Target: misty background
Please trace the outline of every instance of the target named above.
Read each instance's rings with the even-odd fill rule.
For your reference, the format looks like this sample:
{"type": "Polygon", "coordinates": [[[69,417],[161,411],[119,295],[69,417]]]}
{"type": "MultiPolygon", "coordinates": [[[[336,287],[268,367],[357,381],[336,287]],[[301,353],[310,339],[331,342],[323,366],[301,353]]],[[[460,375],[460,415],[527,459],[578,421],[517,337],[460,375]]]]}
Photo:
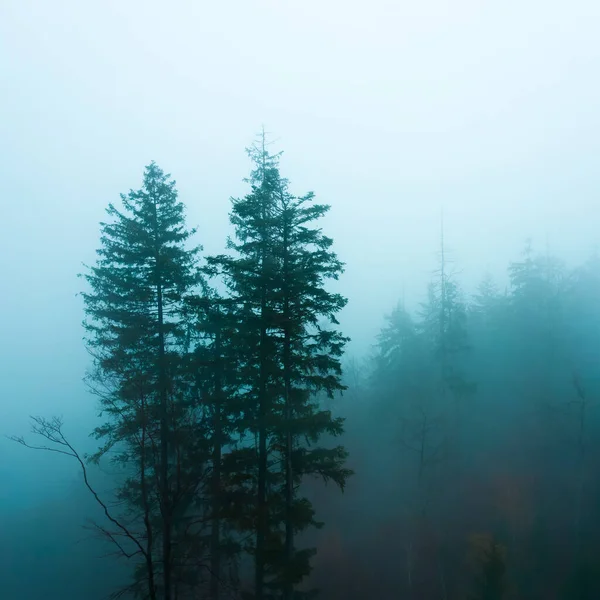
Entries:
{"type": "MultiPolygon", "coordinates": [[[[527,238],[573,265],[586,259],[599,240],[598,202],[600,137],[600,37],[600,5],[591,1],[557,2],[396,1],[340,2],[334,0],[194,2],[102,2],[3,0],[0,4],[0,150],[1,168],[0,270],[2,283],[0,364],[2,435],[27,433],[29,414],[63,414],[72,440],[86,449],[96,407],[81,381],[89,362],[82,340],[81,264],[93,262],[105,206],[141,182],[142,166],[154,160],[175,177],[190,225],[198,227],[197,239],[208,254],[221,252],[228,232],[229,197],[243,195],[249,162],[244,152],[263,123],[283,151],[282,168],[297,193],[314,189],[318,200],[333,205],[323,225],[346,269],[338,288],[350,300],[341,317],[342,331],[353,339],[346,353],[359,359],[368,354],[385,316],[402,296],[411,307],[423,300],[436,261],[442,208],[446,241],[466,292],[471,292],[487,270],[505,286],[507,262],[517,258],[527,238]]],[[[21,569],[48,564],[47,554],[70,556],[87,512],[65,508],[65,500],[84,496],[75,464],[0,440],[0,553],[21,569]],[[54,511],[70,528],[67,538],[57,541],[45,516],[54,511]],[[26,526],[37,535],[43,546],[22,537],[19,549],[13,543],[26,526]]],[[[109,568],[105,562],[88,560],[90,573],[109,568]]]]}

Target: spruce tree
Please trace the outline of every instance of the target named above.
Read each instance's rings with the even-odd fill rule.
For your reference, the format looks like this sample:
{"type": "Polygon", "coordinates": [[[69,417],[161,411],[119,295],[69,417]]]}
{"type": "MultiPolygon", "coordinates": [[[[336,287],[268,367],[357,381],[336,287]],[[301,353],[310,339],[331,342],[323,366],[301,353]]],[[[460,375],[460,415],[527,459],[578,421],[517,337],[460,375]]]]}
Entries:
{"type": "Polygon", "coordinates": [[[176,518],[186,512],[194,498],[194,483],[201,465],[196,463],[194,413],[190,395],[189,375],[185,369],[186,343],[188,325],[185,315],[185,300],[202,280],[196,264],[199,247],[188,249],[187,244],[194,231],[186,228],[183,204],[179,201],[174,181],[153,162],[145,170],[142,188],[121,196],[123,207],[121,211],[111,203],[107,210],[110,221],[101,224],[101,245],[96,263],[85,276],[91,290],[83,294],[87,318],[84,324],[88,334],[88,346],[95,360],[95,369],[89,381],[99,394],[101,410],[107,421],[95,430],[96,437],[104,442],[95,460],[111,451],[118,452],[116,460],[125,466],[127,477],[118,495],[128,507],[133,522],[142,529],[139,538],[144,540],[144,561],[137,572],[141,593],[153,598],[171,599],[177,583],[173,577],[180,557],[174,553],[173,533],[178,529],[176,518]]]}
{"type": "Polygon", "coordinates": [[[371,379],[372,384],[384,390],[394,390],[392,401],[397,404],[405,395],[406,390],[404,389],[408,382],[414,380],[418,361],[420,360],[421,342],[416,324],[404,305],[399,303],[390,314],[386,316],[385,325],[377,337],[376,351],[371,379]]]}
{"type": "Polygon", "coordinates": [[[483,344],[491,344],[489,349],[496,348],[502,352],[501,348],[505,343],[509,312],[509,297],[507,292],[501,293],[490,273],[486,273],[477,288],[468,307],[469,338],[474,340],[474,345],[479,347],[483,344]]]}
{"type": "Polygon", "coordinates": [[[436,382],[437,390],[436,394],[440,399],[442,411],[450,413],[457,427],[463,401],[475,394],[476,386],[465,377],[464,358],[470,347],[468,336],[467,319],[468,313],[462,292],[454,276],[449,270],[448,252],[445,246],[443,229],[442,228],[439,266],[436,276],[429,284],[427,301],[422,305],[421,320],[419,328],[432,360],[433,376],[436,382]],[[454,404],[453,410],[449,411],[448,400],[454,404]]]}
{"type": "MultiPolygon", "coordinates": [[[[198,502],[203,505],[208,526],[206,534],[206,547],[209,551],[210,572],[208,592],[211,600],[217,600],[221,597],[223,589],[233,583],[235,563],[240,549],[230,531],[235,528],[240,512],[248,498],[239,499],[238,486],[232,484],[238,475],[236,461],[232,460],[232,453],[237,444],[244,407],[239,398],[240,381],[238,369],[240,363],[238,333],[240,328],[238,320],[239,313],[235,301],[221,296],[213,289],[206,287],[204,294],[193,298],[189,304],[195,318],[195,338],[190,357],[190,368],[195,375],[198,394],[198,404],[204,417],[204,430],[198,433],[203,437],[210,459],[210,468],[207,480],[198,491],[198,502]],[[228,565],[230,577],[226,577],[228,565]]],[[[209,276],[214,276],[214,270],[208,267],[205,271],[209,276]]]]}
{"type": "Polygon", "coordinates": [[[333,243],[315,224],[329,209],[329,205],[313,204],[314,193],[297,198],[288,192],[287,181],[280,178],[276,205],[278,242],[275,246],[277,261],[280,267],[276,307],[279,324],[281,345],[281,373],[283,381],[280,421],[276,431],[284,472],[284,506],[285,538],[283,552],[285,559],[281,576],[284,600],[302,597],[294,588],[310,571],[309,560],[314,551],[295,549],[294,535],[311,525],[320,526],[314,519],[314,510],[307,498],[297,498],[298,487],[306,474],[333,480],[342,490],[351,471],[344,466],[347,454],[342,445],[332,448],[314,447],[323,435],[339,436],[343,431],[343,419],[332,417],[331,412],[320,407],[317,398],[323,392],[330,398],[344,390],[340,360],[347,339],[335,328],[339,324],[335,315],[346,305],[346,298],[324,289],[328,279],[337,280],[344,267],[331,248],[333,243]]]}
{"type": "Polygon", "coordinates": [[[239,396],[242,408],[239,434],[250,433],[256,438],[254,448],[241,444],[228,457],[237,471],[238,498],[248,497],[254,486],[256,502],[253,518],[248,519],[238,510],[237,527],[252,528],[256,536],[251,550],[255,564],[254,599],[291,598],[295,587],[309,572],[312,550],[296,550],[293,535],[311,525],[319,525],[314,519],[314,509],[306,499],[298,498],[297,491],[303,476],[310,474],[333,480],[343,487],[350,471],[343,467],[347,452],[340,446],[330,449],[313,446],[323,434],[339,435],[342,431],[342,419],[335,419],[318,405],[317,393],[332,395],[342,390],[340,360],[346,340],[335,328],[336,316],[347,300],[324,289],[326,279],[336,279],[343,267],[331,249],[332,241],[312,224],[328,211],[328,206],[312,204],[312,193],[298,199],[289,193],[287,181],[279,175],[279,156],[268,153],[264,133],[259,143],[248,151],[255,165],[250,177],[251,192],[243,198],[232,200],[231,221],[235,228],[235,239],[229,239],[228,246],[234,255],[209,258],[207,263],[222,276],[237,314],[239,396]]]}
{"type": "Polygon", "coordinates": [[[247,181],[251,184],[251,192],[241,199],[232,199],[230,219],[235,228],[235,237],[228,240],[228,248],[234,254],[208,257],[208,263],[216,273],[221,275],[231,301],[237,303],[239,314],[237,340],[242,358],[238,366],[241,388],[239,394],[244,407],[243,416],[245,427],[241,433],[250,432],[256,442],[254,448],[242,447],[230,458],[246,473],[238,479],[242,498],[252,485],[249,475],[254,481],[255,509],[250,519],[242,517],[237,524],[254,530],[255,538],[253,546],[246,548],[254,554],[255,569],[254,584],[254,599],[261,600],[266,598],[266,580],[271,576],[277,560],[278,540],[277,523],[272,523],[269,514],[269,504],[275,501],[273,497],[279,475],[270,468],[269,447],[277,389],[277,342],[273,333],[276,328],[274,304],[274,294],[277,269],[273,248],[275,242],[275,217],[274,208],[279,182],[276,157],[268,153],[264,133],[260,145],[247,149],[255,167],[247,181]]]}

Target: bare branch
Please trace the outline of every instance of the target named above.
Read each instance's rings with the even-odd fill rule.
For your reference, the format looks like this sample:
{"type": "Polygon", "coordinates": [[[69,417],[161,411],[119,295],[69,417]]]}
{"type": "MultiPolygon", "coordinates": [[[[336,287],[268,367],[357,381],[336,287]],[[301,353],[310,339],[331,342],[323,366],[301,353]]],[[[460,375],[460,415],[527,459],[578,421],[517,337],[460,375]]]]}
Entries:
{"type": "MultiPolygon", "coordinates": [[[[125,537],[129,539],[138,549],[138,553],[140,553],[145,557],[147,553],[135,535],[131,533],[125,525],[111,514],[107,505],[100,497],[89,481],[87,469],[85,462],[75,449],[65,437],[62,431],[63,422],[62,418],[55,416],[49,419],[37,416],[32,418],[32,433],[38,435],[59,447],[54,449],[50,446],[37,446],[27,443],[22,436],[15,436],[8,438],[31,449],[51,451],[75,458],[79,464],[83,475],[85,486],[92,495],[97,503],[102,509],[107,519],[121,531],[125,537]]],[[[114,540],[114,534],[110,534],[110,539],[120,548],[119,544],[114,540]]]]}

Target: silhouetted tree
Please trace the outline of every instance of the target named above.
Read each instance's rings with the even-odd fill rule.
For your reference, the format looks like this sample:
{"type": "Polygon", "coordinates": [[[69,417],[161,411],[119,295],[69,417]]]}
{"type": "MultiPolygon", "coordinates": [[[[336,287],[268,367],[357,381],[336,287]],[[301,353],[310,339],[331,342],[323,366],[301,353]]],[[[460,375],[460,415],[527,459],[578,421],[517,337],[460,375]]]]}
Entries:
{"type": "Polygon", "coordinates": [[[280,179],[275,208],[278,219],[276,226],[278,233],[274,256],[280,266],[275,303],[280,332],[282,395],[280,423],[276,427],[278,446],[284,468],[284,510],[285,536],[283,552],[285,563],[282,575],[283,599],[289,600],[303,596],[293,588],[310,572],[309,560],[314,550],[296,550],[293,536],[310,525],[321,526],[314,518],[314,510],[307,498],[297,498],[297,489],[304,477],[310,475],[333,481],[343,490],[351,471],[343,466],[348,454],[342,446],[328,449],[314,446],[325,433],[336,437],[343,433],[343,419],[332,417],[331,412],[319,406],[318,395],[323,392],[331,399],[336,393],[344,390],[340,360],[347,338],[334,328],[338,323],[335,315],[346,305],[346,299],[339,294],[328,292],[324,287],[328,279],[337,279],[344,268],[331,248],[334,241],[313,224],[330,209],[327,205],[312,204],[313,193],[297,198],[288,193],[286,180],[280,179]]]}
{"type": "MultiPolygon", "coordinates": [[[[255,167],[248,180],[252,188],[250,193],[241,199],[232,199],[231,222],[235,228],[235,239],[228,239],[228,247],[235,254],[212,257],[207,260],[214,271],[222,276],[230,298],[240,305],[240,328],[238,332],[238,342],[243,349],[243,359],[239,366],[239,373],[242,384],[241,397],[245,407],[244,415],[247,428],[256,438],[255,458],[256,510],[251,527],[255,532],[255,545],[247,548],[254,554],[255,566],[254,597],[258,600],[265,600],[266,577],[273,574],[273,564],[278,560],[274,554],[279,546],[277,524],[269,521],[269,504],[275,501],[273,494],[280,476],[271,470],[269,442],[273,431],[273,415],[280,389],[277,379],[280,357],[277,353],[275,295],[279,267],[274,256],[277,217],[275,210],[280,181],[277,165],[278,157],[268,154],[264,132],[260,144],[248,150],[255,167]]],[[[248,450],[241,449],[235,456],[239,468],[243,464],[250,468],[248,450]]]]}
{"type": "Polygon", "coordinates": [[[198,477],[202,476],[202,462],[195,450],[197,413],[191,400],[189,375],[185,369],[186,343],[189,324],[185,320],[185,301],[202,280],[196,264],[199,248],[187,248],[187,242],[195,231],[186,229],[183,204],[179,201],[175,184],[154,162],[145,169],[142,188],[122,196],[122,211],[110,203],[107,212],[112,221],[103,223],[98,261],[85,276],[91,290],[83,294],[87,318],[88,347],[94,359],[95,369],[89,380],[99,396],[102,414],[107,417],[106,423],[96,428],[94,435],[104,443],[94,459],[98,460],[109,452],[116,452],[116,459],[130,472],[118,495],[144,527],[146,542],[146,560],[138,573],[139,580],[146,583],[146,593],[171,600],[176,584],[173,578],[178,560],[173,548],[174,520],[191,506],[198,477]]]}

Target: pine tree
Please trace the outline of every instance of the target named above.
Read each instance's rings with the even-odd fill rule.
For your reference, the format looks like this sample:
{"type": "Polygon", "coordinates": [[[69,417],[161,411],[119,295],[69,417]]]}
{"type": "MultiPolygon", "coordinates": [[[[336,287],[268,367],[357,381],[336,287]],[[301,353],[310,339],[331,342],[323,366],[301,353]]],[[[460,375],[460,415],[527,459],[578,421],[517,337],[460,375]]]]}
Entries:
{"type": "MultiPolygon", "coordinates": [[[[531,439],[537,446],[537,451],[544,449],[544,453],[554,446],[556,435],[563,425],[563,419],[557,408],[564,403],[565,396],[571,393],[571,369],[564,371],[560,367],[567,361],[572,362],[566,342],[566,323],[564,309],[568,279],[562,264],[550,255],[536,255],[528,241],[521,260],[510,263],[509,270],[511,289],[510,297],[513,370],[522,373],[520,384],[524,400],[523,407],[528,415],[533,418],[531,439]],[[534,435],[534,428],[538,429],[539,437],[534,435]],[[549,427],[556,429],[551,436],[549,427]]],[[[539,456],[544,463],[546,458],[539,456]]]]}
{"type": "Polygon", "coordinates": [[[503,295],[498,288],[494,280],[490,274],[486,273],[480,284],[478,285],[477,292],[473,297],[472,302],[469,307],[470,311],[469,316],[476,321],[479,328],[493,331],[497,333],[496,329],[500,325],[500,321],[506,306],[507,295],[503,295]]]}
{"type": "MultiPolygon", "coordinates": [[[[278,157],[268,154],[264,133],[260,145],[246,150],[256,166],[247,181],[251,184],[251,192],[241,199],[232,199],[231,222],[235,228],[235,239],[228,239],[228,248],[235,254],[210,257],[207,261],[214,271],[221,274],[229,296],[239,307],[239,329],[237,334],[240,351],[239,377],[241,382],[240,399],[243,404],[246,428],[256,439],[255,449],[242,448],[231,457],[239,469],[245,468],[252,472],[255,464],[255,489],[256,507],[251,521],[243,519],[238,523],[252,528],[255,533],[254,547],[250,548],[255,557],[254,596],[255,600],[265,600],[266,579],[272,572],[276,562],[280,536],[276,530],[277,523],[272,523],[269,517],[269,503],[274,502],[273,492],[280,475],[272,472],[269,460],[269,442],[272,431],[272,416],[279,388],[277,380],[278,364],[274,299],[275,282],[278,270],[273,249],[276,242],[275,221],[275,202],[280,183],[277,165],[278,157]]],[[[241,489],[247,491],[248,481],[242,476],[241,489]]]]}
{"type": "MultiPolygon", "coordinates": [[[[220,296],[215,290],[207,287],[204,294],[193,298],[189,304],[196,317],[195,328],[195,344],[190,356],[190,368],[195,374],[199,396],[197,401],[204,414],[204,429],[202,433],[207,445],[211,466],[208,480],[199,492],[199,501],[204,504],[209,526],[207,545],[210,550],[210,574],[209,595],[212,600],[218,600],[224,587],[233,582],[227,581],[225,565],[229,563],[230,579],[235,578],[233,572],[240,547],[227,531],[234,528],[240,503],[229,481],[237,475],[230,455],[237,442],[243,409],[238,394],[240,383],[238,368],[240,364],[239,347],[237,336],[239,329],[237,305],[231,299],[220,296]]],[[[213,269],[206,267],[205,272],[211,276],[215,275],[213,269]]]]}
{"type": "Polygon", "coordinates": [[[285,560],[281,583],[285,600],[301,597],[294,589],[310,571],[309,560],[313,550],[296,550],[294,543],[295,534],[311,525],[320,526],[314,519],[314,510],[307,498],[297,498],[298,487],[305,475],[315,475],[332,480],[343,490],[351,471],[344,466],[347,454],[342,445],[334,448],[313,447],[325,433],[336,437],[343,433],[343,419],[332,417],[330,410],[321,410],[317,398],[323,392],[330,398],[344,390],[340,360],[347,338],[334,328],[338,323],[335,315],[346,305],[346,299],[339,294],[328,292],[324,287],[328,279],[337,280],[344,267],[331,248],[334,241],[313,224],[330,210],[328,205],[313,204],[314,195],[310,193],[302,197],[292,196],[288,191],[286,181],[280,178],[276,204],[278,243],[275,248],[280,270],[276,303],[281,339],[281,371],[283,382],[280,422],[277,433],[284,471],[284,503],[285,539],[283,551],[285,560]]]}
{"type": "Polygon", "coordinates": [[[463,402],[474,395],[476,387],[465,375],[464,363],[466,354],[469,349],[467,322],[467,310],[460,287],[448,268],[448,258],[442,229],[440,260],[440,265],[435,277],[428,286],[427,301],[422,304],[418,329],[430,371],[429,378],[433,389],[426,393],[428,410],[432,419],[445,429],[444,456],[449,459],[451,449],[456,449],[462,422],[462,414],[463,402]]]}
{"type": "Polygon", "coordinates": [[[287,181],[279,174],[279,155],[268,154],[264,133],[259,144],[248,150],[255,167],[250,176],[251,192],[243,198],[232,200],[231,221],[235,228],[235,240],[229,240],[228,247],[235,255],[213,257],[208,260],[214,271],[222,274],[231,301],[236,305],[240,387],[239,396],[243,407],[240,434],[249,431],[257,440],[254,450],[242,444],[229,457],[233,470],[237,469],[238,498],[247,497],[255,484],[256,510],[250,521],[238,510],[237,527],[253,528],[256,543],[249,549],[254,555],[255,569],[254,598],[293,597],[294,587],[309,573],[312,550],[297,550],[294,545],[294,535],[310,525],[319,525],[314,519],[314,510],[307,499],[297,497],[298,486],[305,475],[312,474],[333,480],[342,487],[351,472],[342,466],[347,454],[341,446],[329,449],[314,446],[323,434],[339,435],[342,431],[342,419],[335,419],[318,405],[317,394],[324,393],[331,396],[342,390],[340,361],[346,338],[322,321],[337,325],[335,315],[345,304],[345,298],[324,290],[324,281],[338,277],[343,267],[331,250],[332,240],[311,224],[328,210],[328,206],[312,204],[312,193],[298,199],[289,193],[287,181]]]}
{"type": "MultiPolygon", "coordinates": [[[[467,380],[464,370],[464,358],[470,347],[468,336],[467,319],[468,313],[461,289],[453,276],[448,269],[448,255],[444,239],[444,232],[442,227],[439,269],[434,280],[429,284],[427,302],[422,305],[420,329],[429,349],[437,376],[435,376],[442,404],[446,404],[446,395],[454,401],[454,417],[459,418],[462,401],[470,397],[475,393],[476,387],[474,383],[467,380]]],[[[445,405],[441,410],[446,410],[445,405]]]]}
{"type": "MultiPolygon", "coordinates": [[[[522,340],[527,338],[531,346],[531,356],[536,355],[541,362],[540,367],[545,370],[557,364],[562,340],[562,305],[567,279],[563,264],[550,254],[535,255],[530,241],[528,241],[523,252],[522,260],[513,262],[509,266],[509,274],[511,286],[511,309],[522,340]]],[[[544,379],[544,374],[540,373],[540,378],[544,379]]]]}
{"type": "MultiPolygon", "coordinates": [[[[415,504],[413,515],[414,529],[407,552],[408,580],[413,588],[413,570],[419,561],[419,550],[416,542],[433,526],[432,499],[439,496],[441,490],[447,488],[452,471],[452,479],[456,481],[457,473],[450,470],[450,466],[456,467],[459,444],[464,427],[462,409],[463,401],[474,393],[476,386],[466,378],[464,367],[465,354],[469,347],[467,329],[467,312],[460,288],[448,268],[448,257],[442,225],[439,267],[427,289],[427,300],[422,304],[419,319],[414,328],[416,338],[411,344],[412,359],[408,362],[406,352],[401,377],[401,440],[404,447],[414,459],[416,474],[415,504]],[[444,464],[443,472],[439,467],[444,464]]],[[[410,322],[405,315],[401,321],[406,345],[411,328],[406,325],[410,322]]],[[[446,585],[440,554],[438,565],[442,587],[446,585]]],[[[449,499],[442,505],[437,505],[437,510],[448,511],[449,499]]],[[[388,348],[395,347],[386,339],[388,348]]],[[[401,338],[397,335],[396,344],[401,338]]]]}
{"type": "Polygon", "coordinates": [[[386,324],[378,336],[377,341],[376,370],[375,369],[376,378],[388,379],[388,374],[397,379],[401,379],[400,374],[405,372],[407,367],[412,361],[419,343],[416,326],[414,320],[403,305],[399,304],[386,318],[386,324]]]}
{"type": "Polygon", "coordinates": [[[102,232],[98,261],[85,276],[91,290],[84,294],[88,345],[95,360],[95,370],[89,381],[100,396],[100,405],[107,422],[95,430],[96,437],[104,442],[95,459],[99,459],[110,451],[118,451],[117,460],[126,467],[128,475],[118,494],[134,515],[134,521],[142,523],[145,561],[138,571],[138,576],[150,598],[172,599],[177,582],[172,578],[176,571],[173,535],[177,528],[176,517],[185,513],[194,498],[193,483],[202,464],[195,464],[193,406],[190,400],[189,376],[185,369],[187,323],[184,308],[186,299],[202,280],[196,264],[199,247],[188,249],[187,243],[194,232],[185,227],[184,206],[178,199],[175,182],[153,162],[145,170],[142,188],[122,196],[122,211],[110,203],[107,212],[112,221],[101,224],[102,232]]]}

